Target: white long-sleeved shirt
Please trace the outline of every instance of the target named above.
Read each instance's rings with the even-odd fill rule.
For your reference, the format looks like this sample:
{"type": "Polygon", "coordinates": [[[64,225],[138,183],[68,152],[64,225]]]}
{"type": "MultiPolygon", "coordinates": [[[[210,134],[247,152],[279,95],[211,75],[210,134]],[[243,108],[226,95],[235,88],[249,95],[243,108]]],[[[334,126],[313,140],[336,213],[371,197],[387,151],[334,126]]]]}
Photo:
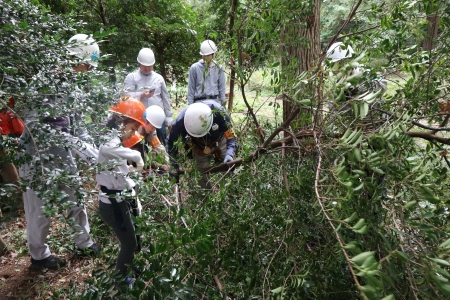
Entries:
{"type": "Polygon", "coordinates": [[[148,75],[144,75],[138,70],[134,72],[129,74],[128,74],[124,81],[124,95],[134,97],[141,100],[145,107],[147,108],[152,105],[156,105],[160,106],[164,110],[166,117],[172,117],[171,102],[168,92],[164,79],[161,75],[153,71],[148,75]],[[144,91],[150,89],[155,89],[154,94],[152,97],[145,99],[141,99],[141,95],[144,91]]]}
{"type": "MultiPolygon", "coordinates": [[[[130,190],[135,186],[135,182],[128,176],[129,171],[127,161],[137,162],[141,160],[141,155],[138,151],[123,147],[119,137],[114,137],[108,142],[100,146],[97,162],[98,164],[105,163],[113,163],[119,165],[110,170],[103,170],[96,174],[96,180],[98,184],[112,190],[130,190]]],[[[104,193],[100,192],[99,195],[99,200],[105,203],[111,203],[104,193]]],[[[119,203],[120,199],[116,198],[119,203]]]]}

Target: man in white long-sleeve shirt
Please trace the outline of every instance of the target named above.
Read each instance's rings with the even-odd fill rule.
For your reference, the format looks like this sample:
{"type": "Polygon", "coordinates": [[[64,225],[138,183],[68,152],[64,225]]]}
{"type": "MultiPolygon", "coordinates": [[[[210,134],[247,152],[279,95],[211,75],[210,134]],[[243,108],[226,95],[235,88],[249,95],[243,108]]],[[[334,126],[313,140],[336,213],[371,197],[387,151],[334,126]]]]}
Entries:
{"type": "Polygon", "coordinates": [[[225,100],[226,84],[225,73],[223,68],[214,60],[214,56],[217,51],[217,48],[214,42],[210,40],[206,40],[201,43],[200,50],[200,55],[202,55],[202,59],[191,66],[189,71],[188,84],[188,93],[187,97],[189,105],[197,101],[210,100],[214,100],[223,106],[225,106],[226,98],[225,100]]]}
{"type": "MultiPolygon", "coordinates": [[[[39,168],[38,162],[42,163],[41,169],[53,174],[67,174],[80,182],[77,165],[75,159],[75,152],[88,163],[96,162],[98,150],[84,141],[83,130],[73,130],[73,136],[70,129],[79,129],[77,126],[79,121],[72,119],[57,109],[69,105],[67,98],[48,97],[56,116],[42,115],[39,109],[24,112],[24,120],[27,127],[21,137],[21,142],[24,147],[24,151],[34,159],[30,162],[24,163],[19,170],[20,176],[28,185],[23,194],[25,214],[27,225],[27,241],[31,258],[30,269],[57,269],[66,265],[66,260],[52,254],[46,240],[50,229],[51,219],[44,212],[44,204],[49,202],[49,198],[40,191],[35,191],[33,181],[39,168]],[[37,148],[33,138],[40,136],[41,141],[37,148]],[[55,138],[61,139],[59,143],[55,138]]],[[[78,190],[75,182],[68,184],[59,180],[50,180],[47,185],[60,193],[60,204],[69,207],[68,214],[75,232],[74,240],[78,248],[87,254],[96,255],[99,251],[99,245],[94,242],[90,236],[90,228],[85,207],[79,200],[77,196],[78,190]]],[[[91,36],[84,34],[77,34],[70,38],[67,49],[77,63],[73,65],[73,72],[85,72],[97,66],[100,53],[98,45],[91,36]]]]}
{"type": "Polygon", "coordinates": [[[149,48],[142,48],[138,55],[137,60],[139,64],[139,69],[132,73],[128,74],[124,81],[124,95],[140,99],[146,108],[152,105],[158,105],[163,109],[166,117],[165,126],[157,130],[157,135],[160,141],[165,145],[166,143],[166,126],[170,127],[173,121],[172,117],[171,102],[167,88],[163,77],[159,74],[153,71],[153,67],[155,63],[155,59],[153,51],[149,48]]]}

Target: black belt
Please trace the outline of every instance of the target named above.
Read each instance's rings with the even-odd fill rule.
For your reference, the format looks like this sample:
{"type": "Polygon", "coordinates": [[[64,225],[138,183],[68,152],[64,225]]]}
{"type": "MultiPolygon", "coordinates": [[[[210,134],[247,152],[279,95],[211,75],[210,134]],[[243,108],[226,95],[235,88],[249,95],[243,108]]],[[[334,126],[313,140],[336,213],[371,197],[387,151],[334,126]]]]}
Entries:
{"type": "Polygon", "coordinates": [[[203,97],[196,97],[194,98],[194,102],[202,100],[211,99],[217,99],[218,97],[218,95],[207,95],[203,97]]]}

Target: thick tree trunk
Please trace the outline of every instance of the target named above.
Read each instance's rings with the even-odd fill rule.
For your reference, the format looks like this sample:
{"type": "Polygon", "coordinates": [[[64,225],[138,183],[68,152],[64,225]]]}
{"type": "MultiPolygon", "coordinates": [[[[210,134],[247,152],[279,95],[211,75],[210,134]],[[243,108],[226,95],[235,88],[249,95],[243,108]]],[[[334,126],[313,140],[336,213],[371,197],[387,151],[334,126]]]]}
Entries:
{"type": "Polygon", "coordinates": [[[428,51],[434,49],[436,44],[436,40],[438,31],[438,21],[439,19],[437,13],[433,13],[435,14],[428,15],[427,18],[428,23],[427,24],[427,35],[423,42],[423,49],[424,51],[428,51]]]}
{"type": "MultiPolygon", "coordinates": [[[[282,51],[281,55],[282,69],[284,76],[284,80],[291,80],[301,73],[314,67],[318,60],[321,51],[320,46],[320,0],[314,0],[309,14],[305,15],[304,11],[296,13],[301,16],[293,16],[293,19],[301,20],[298,22],[286,23],[282,33],[281,41],[282,51]]],[[[293,126],[307,126],[311,121],[311,116],[309,112],[300,111],[300,113],[294,122],[293,126]]],[[[291,112],[295,110],[296,105],[284,97],[283,102],[283,120],[287,120],[291,112]]],[[[313,97],[316,93],[314,86],[302,86],[305,92],[301,93],[307,98],[313,97]]],[[[290,94],[296,91],[286,91],[286,94],[290,94]]]]}

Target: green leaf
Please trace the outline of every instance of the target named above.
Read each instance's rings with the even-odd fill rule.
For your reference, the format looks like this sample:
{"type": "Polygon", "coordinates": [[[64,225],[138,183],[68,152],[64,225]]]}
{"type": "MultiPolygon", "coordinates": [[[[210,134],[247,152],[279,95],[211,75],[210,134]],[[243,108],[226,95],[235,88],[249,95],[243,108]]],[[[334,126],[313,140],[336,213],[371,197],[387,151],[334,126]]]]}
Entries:
{"type": "Polygon", "coordinates": [[[400,258],[405,261],[408,261],[409,259],[407,255],[403,252],[401,251],[397,251],[396,253],[399,257],[400,258]]]}
{"type": "Polygon", "coordinates": [[[361,183],[361,184],[352,190],[357,191],[358,191],[362,189],[364,187],[364,183],[361,183]]]}
{"type": "Polygon", "coordinates": [[[366,222],[364,218],[362,218],[351,228],[357,230],[362,228],[365,224],[366,226],[366,222]]]}
{"type": "Polygon", "coordinates": [[[439,245],[439,247],[444,248],[448,248],[446,249],[450,248],[450,239],[447,239],[447,240],[443,242],[443,243],[439,245]]]}
{"type": "Polygon", "coordinates": [[[424,199],[430,202],[435,204],[439,203],[439,198],[436,197],[431,189],[423,185],[420,185],[418,186],[420,194],[422,195],[424,199]]]}
{"type": "Polygon", "coordinates": [[[304,100],[300,100],[299,103],[305,105],[311,105],[311,100],[309,99],[302,99],[304,100]]]}
{"type": "Polygon", "coordinates": [[[270,291],[274,294],[277,294],[281,292],[282,292],[283,288],[282,286],[280,287],[279,287],[275,289],[274,289],[270,291]]]}
{"type": "Polygon", "coordinates": [[[360,105],[360,115],[361,119],[365,118],[367,115],[369,111],[369,107],[367,103],[366,102],[362,102],[360,105]]]}
{"type": "Polygon", "coordinates": [[[409,209],[415,207],[417,203],[417,202],[418,201],[415,200],[411,201],[407,203],[403,206],[405,209],[409,209]]]}
{"type": "Polygon", "coordinates": [[[441,265],[446,266],[450,266],[450,263],[447,261],[442,259],[434,258],[428,258],[431,260],[441,265]]]}
{"type": "Polygon", "coordinates": [[[353,212],[351,216],[345,219],[345,220],[343,221],[348,223],[353,221],[356,220],[357,216],[357,213],[355,212],[353,212]]]}
{"type": "Polygon", "coordinates": [[[365,261],[371,257],[373,257],[375,253],[375,251],[367,251],[369,252],[364,252],[357,255],[351,259],[354,263],[361,266],[365,261]]]}
{"type": "Polygon", "coordinates": [[[360,229],[356,230],[352,230],[357,233],[363,234],[367,233],[368,229],[368,227],[369,226],[365,225],[360,229]]]}

